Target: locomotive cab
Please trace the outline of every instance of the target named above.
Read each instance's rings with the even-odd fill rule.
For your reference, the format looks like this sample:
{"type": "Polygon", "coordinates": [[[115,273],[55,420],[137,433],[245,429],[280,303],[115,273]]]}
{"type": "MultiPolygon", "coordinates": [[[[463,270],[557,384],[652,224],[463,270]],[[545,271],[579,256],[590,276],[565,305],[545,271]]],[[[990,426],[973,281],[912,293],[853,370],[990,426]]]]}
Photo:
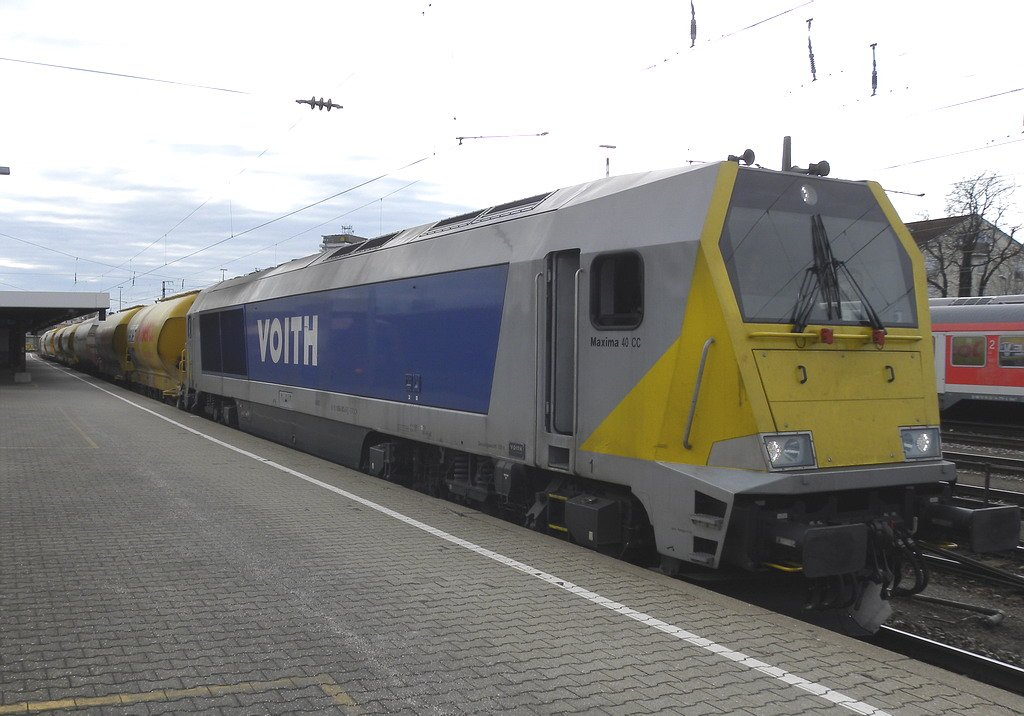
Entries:
{"type": "MultiPolygon", "coordinates": [[[[744,569],[796,571],[817,582],[820,606],[861,604],[866,592],[884,597],[900,579],[878,565],[914,562],[914,537],[950,537],[950,483],[955,481],[955,467],[942,459],[932,344],[922,260],[879,185],[722,164],[719,169],[694,261],[682,326],[675,343],[583,444],[583,449],[653,461],[674,478],[634,478],[632,488],[650,513],[663,563],[730,564],[744,569]],[[689,520],[669,516],[681,504],[689,520]]],[[[956,506],[956,533],[979,548],[1009,549],[1018,542],[1019,513],[1015,507],[980,510],[956,506]]],[[[862,628],[872,631],[887,610],[873,607],[862,628]]]]}
{"type": "MultiPolygon", "coordinates": [[[[921,262],[909,237],[877,185],[754,170],[739,170],[717,247],[707,257],[733,347],[755,433],[712,443],[707,465],[749,466],[767,472],[755,487],[737,491],[724,557],[743,566],[801,570],[809,578],[834,578],[835,585],[818,588],[826,606],[859,604],[865,584],[875,583],[883,595],[899,587],[899,574],[886,575],[878,565],[915,562],[913,537],[952,537],[947,509],[960,518],[958,536],[977,550],[1012,549],[1020,537],[1017,508],[975,509],[950,505],[948,483],[956,478],[952,466],[942,460],[930,327],[921,262]]],[[[924,587],[921,575],[912,589],[924,587]]]]}

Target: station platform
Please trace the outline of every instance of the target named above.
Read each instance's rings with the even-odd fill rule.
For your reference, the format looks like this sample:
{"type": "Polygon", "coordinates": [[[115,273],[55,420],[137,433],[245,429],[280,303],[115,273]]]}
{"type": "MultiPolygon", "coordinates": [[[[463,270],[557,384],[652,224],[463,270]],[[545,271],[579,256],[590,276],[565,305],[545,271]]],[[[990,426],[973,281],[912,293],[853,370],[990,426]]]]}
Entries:
{"type": "Polygon", "coordinates": [[[203,420],[105,383],[31,358],[29,384],[0,384],[0,715],[82,710],[92,713],[398,713],[793,714],[1024,714],[1024,699],[889,652],[402,488],[203,420]]]}

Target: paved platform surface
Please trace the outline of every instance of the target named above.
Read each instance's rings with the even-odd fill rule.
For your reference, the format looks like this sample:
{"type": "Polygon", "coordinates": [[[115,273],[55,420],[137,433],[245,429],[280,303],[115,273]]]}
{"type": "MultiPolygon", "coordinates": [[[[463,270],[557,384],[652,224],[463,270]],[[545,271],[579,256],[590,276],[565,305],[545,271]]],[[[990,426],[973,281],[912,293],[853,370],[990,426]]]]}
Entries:
{"type": "Polygon", "coordinates": [[[464,713],[901,714],[1020,714],[1024,699],[875,648],[424,496],[214,424],[97,381],[83,380],[33,359],[31,383],[0,385],[0,714],[85,710],[98,713],[464,713]]]}

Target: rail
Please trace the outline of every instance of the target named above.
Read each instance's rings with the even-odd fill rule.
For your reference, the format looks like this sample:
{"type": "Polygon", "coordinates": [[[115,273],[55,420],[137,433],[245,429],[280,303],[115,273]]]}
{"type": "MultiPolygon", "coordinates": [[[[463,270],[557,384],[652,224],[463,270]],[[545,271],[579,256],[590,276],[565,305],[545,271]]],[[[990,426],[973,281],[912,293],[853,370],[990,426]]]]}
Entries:
{"type": "Polygon", "coordinates": [[[698,400],[707,358],[710,347],[715,341],[714,337],[709,337],[704,343],[697,372],[693,395],[691,401],[690,407],[683,439],[683,447],[688,450],[693,448],[689,441],[695,416],[696,406],[698,400]]]}
{"type": "Polygon", "coordinates": [[[987,454],[961,452],[957,451],[943,451],[943,458],[955,463],[959,468],[968,469],[990,469],[994,472],[1006,474],[1020,475],[1024,474],[1024,459],[987,454]]]}
{"type": "Polygon", "coordinates": [[[877,635],[867,640],[876,645],[904,655],[972,678],[978,681],[1019,694],[1024,694],[1024,669],[1013,664],[1009,664],[961,649],[943,644],[923,637],[882,625],[877,635]]]}
{"type": "Polygon", "coordinates": [[[970,498],[986,502],[1012,504],[1024,507],[1024,493],[1012,490],[988,487],[983,485],[968,484],[960,481],[953,488],[954,495],[970,498]]]}

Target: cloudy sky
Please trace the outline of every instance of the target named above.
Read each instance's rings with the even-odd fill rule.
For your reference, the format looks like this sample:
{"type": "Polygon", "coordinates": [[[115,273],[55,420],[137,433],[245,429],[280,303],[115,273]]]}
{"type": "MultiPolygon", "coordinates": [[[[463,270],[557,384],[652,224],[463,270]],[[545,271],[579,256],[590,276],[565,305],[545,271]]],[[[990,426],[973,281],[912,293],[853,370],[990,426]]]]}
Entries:
{"type": "Polygon", "coordinates": [[[616,175],[715,160],[751,147],[765,167],[779,168],[783,135],[793,136],[795,164],[828,159],[835,177],[881,181],[905,221],[943,216],[952,182],[990,170],[1018,186],[1012,224],[1024,218],[1024,81],[1018,43],[1024,4],[1008,0],[859,0],[693,0],[698,36],[691,48],[691,4],[677,0],[492,2],[482,0],[234,2],[149,2],[0,0],[0,162],[11,174],[0,178],[0,290],[108,291],[113,308],[150,302],[162,292],[195,288],[316,251],[322,235],[347,230],[368,237],[604,176],[606,159],[616,175]],[[344,108],[317,112],[295,99],[327,97],[344,108]],[[878,88],[872,97],[872,43],[876,44],[878,88]],[[808,36],[813,43],[816,81],[808,57],[808,36]]]}

